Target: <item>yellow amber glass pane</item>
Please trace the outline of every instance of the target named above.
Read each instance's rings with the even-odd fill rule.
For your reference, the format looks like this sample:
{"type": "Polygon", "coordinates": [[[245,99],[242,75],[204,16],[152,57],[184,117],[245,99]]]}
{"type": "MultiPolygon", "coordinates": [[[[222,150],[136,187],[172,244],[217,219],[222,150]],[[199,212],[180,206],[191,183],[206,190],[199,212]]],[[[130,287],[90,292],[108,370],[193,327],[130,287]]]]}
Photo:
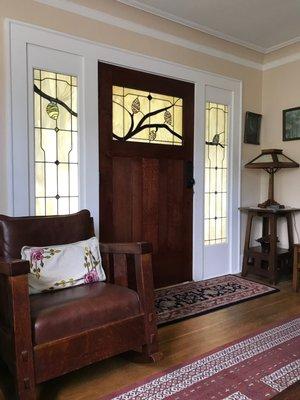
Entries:
{"type": "Polygon", "coordinates": [[[67,198],[60,198],[58,201],[58,214],[68,214],[69,212],[69,199],[67,198]]]}
{"type": "Polygon", "coordinates": [[[79,207],[78,202],[78,197],[71,197],[70,200],[70,213],[74,213],[74,212],[78,211],[79,207]]]}
{"type": "Polygon", "coordinates": [[[183,101],[181,98],[123,87],[117,86],[113,86],[112,108],[113,114],[112,122],[113,136],[113,140],[120,140],[136,142],[159,144],[176,145],[182,145],[183,127],[183,101]]]}
{"type": "Polygon", "coordinates": [[[78,133],[73,131],[71,137],[71,149],[69,155],[69,162],[76,163],[78,163],[78,133]]]}
{"type": "Polygon", "coordinates": [[[35,161],[44,162],[45,160],[45,153],[43,149],[42,132],[42,130],[40,129],[35,129],[35,161]]]}
{"type": "Polygon", "coordinates": [[[35,209],[36,207],[36,214],[37,216],[44,215],[46,214],[45,209],[45,201],[44,199],[36,198],[35,209]]]}
{"type": "Polygon", "coordinates": [[[37,198],[38,197],[44,197],[45,195],[45,184],[44,186],[45,178],[45,170],[44,168],[45,164],[43,163],[36,163],[35,170],[35,178],[36,182],[35,189],[37,198]]]}
{"type": "Polygon", "coordinates": [[[58,158],[60,162],[68,162],[69,160],[69,155],[72,150],[72,132],[66,131],[62,131],[60,130],[57,134],[57,140],[58,158]]]}
{"type": "Polygon", "coordinates": [[[70,167],[70,196],[78,196],[79,192],[78,181],[78,165],[74,164],[71,164],[70,167]]]}
{"type": "Polygon", "coordinates": [[[55,131],[53,130],[45,129],[41,129],[42,133],[41,148],[43,151],[45,155],[45,161],[50,162],[55,162],[57,158],[57,152],[56,154],[57,144],[57,136],[55,131]]]}
{"type": "Polygon", "coordinates": [[[211,102],[207,102],[205,116],[206,116],[205,137],[205,184],[204,215],[205,219],[204,224],[205,245],[225,243],[227,240],[227,195],[228,169],[227,165],[228,153],[228,106],[211,102]]]}
{"type": "Polygon", "coordinates": [[[57,194],[57,168],[55,164],[53,163],[46,163],[45,166],[45,185],[46,197],[50,197],[58,195],[57,194]]]}
{"type": "Polygon", "coordinates": [[[79,176],[78,171],[78,134],[77,130],[78,120],[77,112],[78,90],[78,82],[77,77],[37,69],[33,69],[34,85],[34,111],[35,175],[36,215],[43,215],[62,214],[78,211],[79,204],[78,199],[79,176]]]}
{"type": "Polygon", "coordinates": [[[69,196],[69,183],[68,185],[69,177],[69,164],[60,164],[58,167],[58,192],[60,196],[69,196]]]}
{"type": "Polygon", "coordinates": [[[54,215],[58,214],[57,200],[54,198],[46,198],[46,215],[54,215]]]}

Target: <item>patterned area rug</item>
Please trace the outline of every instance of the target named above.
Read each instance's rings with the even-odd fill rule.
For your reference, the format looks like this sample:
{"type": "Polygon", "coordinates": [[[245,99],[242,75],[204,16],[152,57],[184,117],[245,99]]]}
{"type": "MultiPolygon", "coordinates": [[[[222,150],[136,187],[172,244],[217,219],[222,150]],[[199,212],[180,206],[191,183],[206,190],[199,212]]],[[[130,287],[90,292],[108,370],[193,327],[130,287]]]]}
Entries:
{"type": "Polygon", "coordinates": [[[162,373],[157,374],[151,378],[105,398],[107,400],[244,400],[263,400],[270,399],[294,383],[300,380],[300,317],[294,319],[227,345],[203,356],[194,359],[162,373]]]}
{"type": "Polygon", "coordinates": [[[193,282],[181,284],[175,286],[159,289],[155,291],[155,305],[158,325],[180,320],[209,312],[261,296],[276,292],[278,289],[262,284],[258,283],[233,275],[228,275],[197,282],[193,282]]]}

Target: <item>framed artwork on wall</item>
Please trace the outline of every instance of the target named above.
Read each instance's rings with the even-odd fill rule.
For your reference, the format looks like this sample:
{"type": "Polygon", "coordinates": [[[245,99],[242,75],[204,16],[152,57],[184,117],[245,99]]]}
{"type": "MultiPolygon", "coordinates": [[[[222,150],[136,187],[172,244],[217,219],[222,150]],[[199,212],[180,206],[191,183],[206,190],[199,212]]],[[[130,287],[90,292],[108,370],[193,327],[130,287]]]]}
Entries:
{"type": "Polygon", "coordinates": [[[284,110],[283,111],[283,141],[298,140],[300,139],[300,107],[294,107],[296,108],[292,108],[284,110]]]}
{"type": "Polygon", "coordinates": [[[260,132],[262,115],[251,112],[246,112],[245,119],[245,120],[244,143],[251,144],[259,145],[260,143],[260,132]]]}

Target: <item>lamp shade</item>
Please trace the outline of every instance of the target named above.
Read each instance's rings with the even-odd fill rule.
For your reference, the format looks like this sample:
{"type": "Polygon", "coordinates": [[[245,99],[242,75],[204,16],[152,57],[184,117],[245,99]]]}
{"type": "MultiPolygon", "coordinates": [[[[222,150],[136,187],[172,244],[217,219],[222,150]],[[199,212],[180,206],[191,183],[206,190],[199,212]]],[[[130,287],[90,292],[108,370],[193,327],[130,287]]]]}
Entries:
{"type": "Polygon", "coordinates": [[[262,151],[260,155],[256,157],[245,165],[246,168],[255,169],[262,169],[269,173],[269,180],[268,199],[264,202],[257,205],[262,208],[272,207],[281,208],[285,207],[274,200],[274,176],[276,172],[280,169],[285,168],[298,168],[299,164],[290,158],[283,154],[283,150],[277,149],[267,149],[262,151]]]}
{"type": "Polygon", "coordinates": [[[267,170],[271,169],[292,168],[298,168],[299,164],[284,154],[283,155],[283,150],[279,149],[267,149],[262,151],[260,155],[256,157],[245,165],[246,168],[257,169],[263,169],[267,170]]]}

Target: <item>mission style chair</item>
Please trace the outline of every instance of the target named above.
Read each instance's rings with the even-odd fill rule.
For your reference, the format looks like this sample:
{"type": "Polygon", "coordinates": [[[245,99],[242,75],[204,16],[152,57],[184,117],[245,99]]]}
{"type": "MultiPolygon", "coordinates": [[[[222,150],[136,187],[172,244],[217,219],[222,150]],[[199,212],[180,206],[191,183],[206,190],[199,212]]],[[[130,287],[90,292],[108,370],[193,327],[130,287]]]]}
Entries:
{"type": "Polygon", "coordinates": [[[101,244],[100,249],[108,282],[98,282],[41,294],[29,295],[27,274],[30,270],[29,262],[20,260],[20,253],[22,246],[47,246],[72,243],[88,239],[94,235],[94,226],[88,210],[67,216],[35,217],[9,217],[0,215],[0,355],[15,378],[17,398],[23,400],[36,400],[36,385],[82,367],[117,354],[131,350],[136,350],[145,361],[157,361],[162,356],[158,351],[156,322],[154,310],[154,297],[151,258],[151,244],[145,243],[101,244]]]}

